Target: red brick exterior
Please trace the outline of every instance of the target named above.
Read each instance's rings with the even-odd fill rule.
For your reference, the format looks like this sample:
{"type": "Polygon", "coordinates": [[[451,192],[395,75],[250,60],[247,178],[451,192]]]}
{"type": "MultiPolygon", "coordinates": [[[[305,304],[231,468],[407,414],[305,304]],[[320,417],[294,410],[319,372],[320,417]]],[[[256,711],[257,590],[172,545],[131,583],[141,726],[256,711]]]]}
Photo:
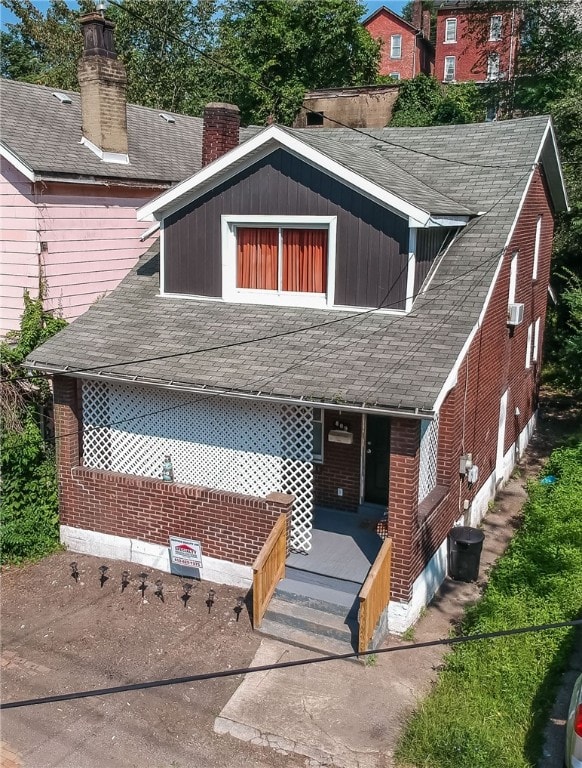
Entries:
{"type": "Polygon", "coordinates": [[[363,23],[370,35],[381,43],[381,55],[378,74],[388,76],[394,73],[398,73],[401,79],[409,79],[420,73],[432,74],[434,63],[434,52],[430,43],[419,35],[413,27],[396,14],[385,8],[381,8],[363,23]],[[402,34],[402,46],[401,59],[391,59],[391,35],[402,34]]]}
{"type": "Polygon", "coordinates": [[[293,497],[280,494],[259,498],[193,486],[80,467],[79,448],[79,426],[81,422],[79,390],[75,380],[56,375],[54,383],[55,421],[58,451],[60,507],[60,521],[62,525],[145,541],[167,546],[170,534],[200,540],[204,555],[245,565],[252,565],[281,512],[290,515],[293,497]]]}
{"type": "Polygon", "coordinates": [[[237,106],[225,103],[210,103],[205,108],[203,118],[202,166],[205,166],[239,145],[240,114],[237,106]]]}
{"type": "Polygon", "coordinates": [[[340,414],[335,411],[326,411],[325,415],[324,430],[324,464],[314,464],[314,500],[316,505],[325,506],[348,511],[357,512],[360,500],[360,483],[362,416],[358,414],[340,414]],[[330,430],[334,428],[334,423],[339,420],[353,433],[353,441],[351,445],[329,442],[327,438],[330,430]],[[339,497],[336,492],[338,488],[343,488],[343,496],[339,497]]]}
{"type": "Polygon", "coordinates": [[[540,172],[536,171],[508,248],[506,252],[481,326],[474,337],[458,372],[456,384],[447,395],[439,414],[438,487],[440,501],[424,514],[418,514],[415,500],[417,496],[418,456],[414,451],[413,422],[393,419],[390,476],[389,533],[394,542],[392,573],[392,599],[407,602],[410,598],[413,583],[445,539],[451,527],[463,514],[463,500],[472,501],[494,471],[496,461],[500,400],[505,390],[509,390],[504,448],[505,453],[516,440],[536,410],[553,236],[553,214],[549,204],[545,182],[540,172]],[[518,254],[516,301],[525,305],[524,321],[512,333],[506,324],[511,259],[516,250],[518,254]],[[540,333],[537,363],[525,368],[528,327],[540,317],[540,333]],[[479,469],[479,481],[471,488],[459,472],[460,457],[469,452],[479,469]],[[532,280],[536,222],[542,214],[542,229],[537,280],[532,280]],[[519,407],[519,416],[513,415],[519,407]]]}
{"type": "Polygon", "coordinates": [[[488,55],[496,52],[499,56],[499,65],[500,79],[511,79],[515,73],[515,63],[518,50],[520,22],[520,16],[516,9],[509,8],[507,4],[496,11],[493,3],[485,14],[467,8],[439,9],[437,15],[435,55],[435,75],[438,80],[444,80],[445,64],[445,57],[454,56],[456,60],[455,73],[455,81],[460,82],[471,81],[484,82],[487,78],[488,55]],[[500,41],[490,41],[490,20],[493,15],[502,15],[502,32],[500,41]],[[445,42],[446,20],[456,17],[457,23],[456,42],[445,42]]]}

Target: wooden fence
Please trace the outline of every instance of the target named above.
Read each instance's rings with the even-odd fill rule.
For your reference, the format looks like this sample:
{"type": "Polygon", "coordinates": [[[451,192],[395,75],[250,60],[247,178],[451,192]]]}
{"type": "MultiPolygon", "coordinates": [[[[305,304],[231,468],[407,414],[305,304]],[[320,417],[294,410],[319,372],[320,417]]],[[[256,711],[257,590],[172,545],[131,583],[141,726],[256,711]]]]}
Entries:
{"type": "Polygon", "coordinates": [[[255,629],[261,626],[263,617],[273,593],[278,583],[284,575],[287,552],[287,519],[285,514],[281,514],[266,541],[253,566],[253,625],[255,629]]]}
{"type": "Polygon", "coordinates": [[[368,650],[379,620],[390,599],[392,539],[386,539],[383,544],[372,566],[359,594],[359,628],[358,651],[363,652],[368,650]]]}

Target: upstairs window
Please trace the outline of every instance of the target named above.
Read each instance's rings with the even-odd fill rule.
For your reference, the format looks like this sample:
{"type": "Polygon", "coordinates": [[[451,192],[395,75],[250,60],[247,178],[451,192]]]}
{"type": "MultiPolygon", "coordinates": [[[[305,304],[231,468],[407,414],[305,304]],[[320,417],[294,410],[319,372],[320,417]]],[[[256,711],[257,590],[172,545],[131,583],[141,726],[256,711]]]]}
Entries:
{"type": "Polygon", "coordinates": [[[496,81],[499,77],[499,71],[500,63],[499,54],[493,53],[488,56],[487,69],[487,79],[491,81],[496,81]]]}
{"type": "Polygon", "coordinates": [[[489,41],[497,41],[501,40],[502,36],[502,25],[503,17],[500,15],[493,15],[490,20],[490,34],[489,41]]]}
{"type": "Polygon", "coordinates": [[[446,56],[444,64],[444,80],[448,82],[455,80],[456,72],[456,58],[453,56],[446,56]]]}
{"type": "Polygon", "coordinates": [[[447,18],[445,24],[445,43],[453,43],[457,41],[457,18],[447,18]]]}
{"type": "Polygon", "coordinates": [[[542,221],[542,216],[540,215],[537,220],[536,227],[534,250],[533,259],[532,280],[537,280],[538,275],[539,259],[539,255],[541,239],[542,221]]]}
{"type": "Polygon", "coordinates": [[[390,59],[400,59],[402,55],[402,35],[397,34],[391,36],[390,59]]]}
{"type": "Polygon", "coordinates": [[[325,294],[327,285],[327,228],[310,229],[274,227],[236,227],[237,245],[237,271],[236,288],[243,289],[288,292],[325,294]]]}
{"type": "Polygon", "coordinates": [[[516,251],[512,256],[510,267],[509,293],[508,298],[508,303],[511,304],[515,303],[516,299],[517,278],[518,260],[518,254],[516,251]]]}

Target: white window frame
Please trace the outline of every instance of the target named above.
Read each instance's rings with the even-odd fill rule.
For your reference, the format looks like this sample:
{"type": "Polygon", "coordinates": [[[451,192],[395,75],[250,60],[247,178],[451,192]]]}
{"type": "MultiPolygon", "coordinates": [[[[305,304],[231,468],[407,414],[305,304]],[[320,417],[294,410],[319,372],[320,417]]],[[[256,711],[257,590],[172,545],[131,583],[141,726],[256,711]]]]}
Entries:
{"type": "Polygon", "coordinates": [[[533,324],[530,323],[528,327],[526,353],[525,368],[528,369],[531,367],[532,355],[533,327],[533,324]]]}
{"type": "Polygon", "coordinates": [[[503,17],[501,14],[493,14],[490,19],[490,30],[489,41],[493,42],[497,42],[502,39],[503,17]]]}
{"type": "Polygon", "coordinates": [[[312,459],[314,463],[323,464],[324,462],[325,429],[325,411],[321,408],[313,408],[313,415],[312,419],[313,427],[313,431],[315,434],[315,425],[317,424],[321,425],[321,450],[320,454],[316,454],[314,449],[312,453],[312,459]],[[319,418],[315,417],[319,414],[319,418]]]}
{"type": "Polygon", "coordinates": [[[508,304],[512,304],[515,303],[516,297],[517,282],[518,262],[518,252],[514,252],[512,256],[510,267],[509,291],[508,296],[508,304]]]}
{"type": "Polygon", "coordinates": [[[263,304],[312,308],[325,308],[332,307],[334,303],[337,216],[316,216],[222,215],[221,220],[222,244],[222,300],[241,303],[263,304]],[[288,228],[311,229],[319,228],[328,230],[327,277],[327,292],[322,294],[285,291],[281,290],[243,289],[236,286],[237,227],[254,228],[274,228],[281,227],[288,228]]]}
{"type": "Polygon", "coordinates": [[[443,78],[445,82],[454,82],[456,78],[456,56],[445,56],[444,63],[444,78],[443,78]],[[448,77],[448,71],[450,67],[452,61],[452,77],[448,77]]]}
{"type": "Polygon", "coordinates": [[[538,317],[535,322],[534,326],[532,356],[532,361],[537,363],[539,356],[539,347],[540,325],[540,318],[538,317]]]}
{"type": "Polygon", "coordinates": [[[534,248],[533,259],[532,276],[532,280],[537,280],[538,276],[539,262],[539,254],[541,242],[542,226],[542,222],[543,216],[539,214],[536,224],[536,228],[534,248]]]}
{"type": "Polygon", "coordinates": [[[389,76],[391,79],[396,80],[400,80],[401,78],[400,73],[398,72],[391,72],[389,76]]]}
{"type": "Polygon", "coordinates": [[[444,43],[446,44],[457,43],[457,17],[450,17],[445,20],[445,26],[444,43]]]}
{"type": "Polygon", "coordinates": [[[487,64],[487,81],[498,81],[500,74],[500,57],[498,53],[494,52],[488,55],[487,64]]]}
{"type": "Polygon", "coordinates": [[[390,53],[390,58],[393,59],[398,59],[398,60],[402,58],[402,34],[391,34],[390,53]],[[396,49],[398,51],[398,55],[395,54],[396,49]],[[398,42],[396,45],[396,40],[398,42]]]}

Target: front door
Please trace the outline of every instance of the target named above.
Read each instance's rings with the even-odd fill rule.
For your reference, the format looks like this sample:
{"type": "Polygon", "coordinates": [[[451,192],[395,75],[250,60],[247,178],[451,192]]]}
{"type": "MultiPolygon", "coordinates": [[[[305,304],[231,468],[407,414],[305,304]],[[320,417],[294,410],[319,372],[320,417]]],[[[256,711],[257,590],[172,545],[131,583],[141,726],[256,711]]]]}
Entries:
{"type": "Polygon", "coordinates": [[[388,501],[390,426],[390,421],[388,417],[368,415],[366,419],[365,473],[364,482],[364,502],[387,506],[388,501]]]}

